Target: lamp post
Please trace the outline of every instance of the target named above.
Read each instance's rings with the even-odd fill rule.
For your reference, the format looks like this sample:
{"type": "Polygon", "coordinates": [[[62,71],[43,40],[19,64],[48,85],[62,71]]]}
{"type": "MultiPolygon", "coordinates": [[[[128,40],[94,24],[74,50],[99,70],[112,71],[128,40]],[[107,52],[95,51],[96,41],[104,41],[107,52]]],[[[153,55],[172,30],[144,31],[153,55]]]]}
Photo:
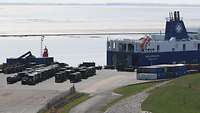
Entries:
{"type": "Polygon", "coordinates": [[[43,43],[45,36],[42,36],[41,39],[41,46],[40,44],[41,48],[40,47],[41,50],[41,58],[43,55],[43,43]]]}

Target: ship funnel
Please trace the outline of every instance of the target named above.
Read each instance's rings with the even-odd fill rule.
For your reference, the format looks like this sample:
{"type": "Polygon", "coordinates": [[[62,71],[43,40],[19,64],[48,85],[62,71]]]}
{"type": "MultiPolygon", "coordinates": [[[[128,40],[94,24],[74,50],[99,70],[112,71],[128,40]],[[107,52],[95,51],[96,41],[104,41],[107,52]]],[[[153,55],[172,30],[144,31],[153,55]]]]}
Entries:
{"type": "Polygon", "coordinates": [[[177,18],[179,22],[180,20],[180,15],[178,10],[177,12],[177,18]]]}
{"type": "Polygon", "coordinates": [[[174,13],[174,20],[177,21],[177,14],[175,10],[174,13]]]}
{"type": "Polygon", "coordinates": [[[169,19],[170,17],[169,21],[166,22],[165,36],[165,40],[170,40],[171,37],[175,37],[177,39],[175,40],[188,39],[188,36],[187,31],[185,27],[184,22],[180,19],[180,15],[179,11],[174,11],[174,13],[171,13],[170,11],[169,15],[169,19]]]}

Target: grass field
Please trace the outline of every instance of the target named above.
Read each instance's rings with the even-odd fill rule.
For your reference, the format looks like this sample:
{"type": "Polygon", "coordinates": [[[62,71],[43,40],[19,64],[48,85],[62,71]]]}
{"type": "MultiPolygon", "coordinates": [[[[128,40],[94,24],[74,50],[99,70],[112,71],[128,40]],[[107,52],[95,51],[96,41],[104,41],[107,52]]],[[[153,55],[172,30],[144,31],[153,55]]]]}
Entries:
{"type": "Polygon", "coordinates": [[[157,83],[153,83],[153,82],[151,83],[147,83],[139,84],[129,85],[124,87],[118,88],[113,91],[114,92],[118,94],[122,95],[122,96],[118,98],[111,101],[104,106],[102,106],[104,107],[100,110],[105,111],[110,107],[119,101],[123,99],[136,94],[156,84],[157,83]]]}
{"type": "MultiPolygon", "coordinates": [[[[84,101],[90,98],[89,95],[90,94],[86,94],[82,93],[80,97],[73,100],[69,103],[65,105],[64,105],[62,113],[69,113],[69,112],[71,109],[72,108],[84,101]]],[[[69,98],[69,97],[68,96],[68,98],[69,98]]]]}
{"type": "Polygon", "coordinates": [[[200,113],[200,74],[191,74],[193,75],[186,76],[176,79],[171,82],[167,84],[162,87],[155,89],[154,90],[150,92],[150,96],[144,101],[142,105],[142,109],[146,111],[150,111],[153,113],[200,113]]]}

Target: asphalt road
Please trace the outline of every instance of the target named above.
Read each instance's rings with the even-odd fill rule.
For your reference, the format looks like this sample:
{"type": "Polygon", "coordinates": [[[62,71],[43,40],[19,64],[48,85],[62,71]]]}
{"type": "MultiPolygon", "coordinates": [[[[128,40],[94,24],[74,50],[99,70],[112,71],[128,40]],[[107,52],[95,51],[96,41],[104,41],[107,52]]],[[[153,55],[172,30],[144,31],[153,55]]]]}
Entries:
{"type": "MultiPolygon", "coordinates": [[[[54,81],[54,77],[45,81],[42,82],[34,86],[21,85],[21,81],[14,84],[11,84],[7,85],[6,81],[6,77],[10,75],[8,75],[0,74],[0,113],[35,113],[42,107],[52,98],[57,95],[58,95],[67,90],[73,85],[68,81],[67,81],[63,83],[55,83],[54,81]]],[[[89,93],[97,99],[93,99],[96,101],[92,101],[86,106],[84,111],[88,111],[88,109],[94,105],[102,102],[98,100],[106,99],[107,96],[102,96],[96,97],[94,96],[96,95],[103,94],[107,94],[103,92],[107,92],[115,88],[130,84],[141,82],[145,82],[136,80],[136,74],[133,72],[118,72],[114,70],[100,70],[102,71],[97,71],[97,75],[93,76],[86,80],[82,80],[81,82],[75,84],[76,89],[81,92],[89,93]]],[[[85,112],[80,112],[83,113],[85,112]]]]}
{"type": "Polygon", "coordinates": [[[141,105],[145,99],[149,96],[149,92],[156,88],[158,88],[170,82],[171,81],[164,81],[166,82],[159,83],[154,86],[151,87],[146,89],[143,91],[135,95],[129,97],[122,100],[121,100],[112,106],[105,112],[103,113],[150,113],[152,112],[142,111],[141,105]]]}

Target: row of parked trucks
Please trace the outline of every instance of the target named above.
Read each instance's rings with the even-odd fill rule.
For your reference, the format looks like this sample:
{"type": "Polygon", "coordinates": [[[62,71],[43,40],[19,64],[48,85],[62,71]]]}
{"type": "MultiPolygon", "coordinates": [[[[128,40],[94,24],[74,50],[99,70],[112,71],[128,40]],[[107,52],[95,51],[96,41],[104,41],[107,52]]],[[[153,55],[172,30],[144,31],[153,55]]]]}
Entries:
{"type": "Polygon", "coordinates": [[[46,66],[47,65],[40,64],[42,65],[36,65],[31,68],[27,68],[23,71],[16,73],[12,74],[12,76],[8,77],[7,78],[7,83],[10,84],[17,83],[15,82],[21,81],[21,82],[24,86],[25,84],[28,85],[34,85],[45,80],[50,78],[54,76],[54,72],[55,73],[57,72],[59,68],[59,64],[54,64],[46,66]]]}
{"type": "MultiPolygon", "coordinates": [[[[35,85],[52,77],[55,76],[55,82],[57,83],[61,83],[67,80],[70,80],[71,83],[81,82],[81,79],[86,79],[96,74],[96,70],[95,63],[91,63],[93,64],[89,66],[86,66],[82,65],[78,67],[71,67],[64,63],[55,63],[50,65],[39,64],[41,65],[36,65],[30,68],[27,68],[23,71],[16,73],[12,74],[12,76],[7,77],[7,83],[10,84],[17,83],[15,82],[21,81],[21,84],[24,85],[35,85]]],[[[88,65],[88,63],[84,63],[86,64],[88,65]]]]}
{"type": "Polygon", "coordinates": [[[75,83],[81,81],[83,79],[87,79],[89,77],[96,75],[96,70],[95,63],[84,63],[80,65],[78,65],[80,66],[75,68],[66,66],[62,68],[61,69],[61,70],[55,74],[55,82],[57,83],[61,83],[67,81],[65,80],[70,80],[71,83],[75,83]]]}

